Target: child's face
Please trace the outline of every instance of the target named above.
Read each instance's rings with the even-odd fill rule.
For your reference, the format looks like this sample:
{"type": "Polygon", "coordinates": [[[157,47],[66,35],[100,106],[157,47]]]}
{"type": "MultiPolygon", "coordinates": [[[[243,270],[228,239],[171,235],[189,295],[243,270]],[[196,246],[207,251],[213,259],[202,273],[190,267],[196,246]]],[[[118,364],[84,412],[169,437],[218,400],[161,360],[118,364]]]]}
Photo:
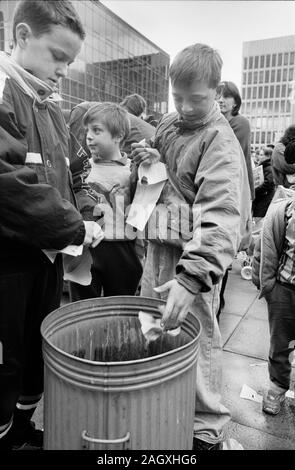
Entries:
{"type": "Polygon", "coordinates": [[[213,105],[216,94],[216,89],[209,88],[206,83],[198,81],[194,81],[188,86],[182,86],[178,84],[171,84],[174,101],[176,109],[182,118],[188,121],[194,121],[202,118],[209,112],[213,105]]]}
{"type": "Polygon", "coordinates": [[[59,25],[52,25],[50,32],[45,33],[36,38],[29,27],[26,36],[20,37],[17,34],[16,57],[17,63],[53,88],[57,85],[61,78],[65,76],[69,65],[74,61],[82,46],[82,39],[75,33],[69,29],[59,25]]]}
{"type": "Polygon", "coordinates": [[[92,156],[95,160],[95,157],[105,159],[111,158],[119,147],[119,138],[113,137],[104,124],[97,119],[88,124],[87,129],[87,134],[86,141],[92,156]]]}

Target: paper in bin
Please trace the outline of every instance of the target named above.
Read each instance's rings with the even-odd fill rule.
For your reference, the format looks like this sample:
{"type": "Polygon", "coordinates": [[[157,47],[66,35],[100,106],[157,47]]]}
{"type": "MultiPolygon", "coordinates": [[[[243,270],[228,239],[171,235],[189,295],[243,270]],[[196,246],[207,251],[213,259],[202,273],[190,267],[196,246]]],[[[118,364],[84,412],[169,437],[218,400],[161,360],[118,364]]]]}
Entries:
{"type": "Polygon", "coordinates": [[[174,329],[168,330],[164,330],[164,328],[161,324],[161,319],[156,319],[150,314],[141,311],[138,313],[138,317],[141,324],[141,329],[144,336],[148,342],[157,340],[163,333],[167,333],[171,336],[177,336],[181,330],[180,326],[174,329]]]}

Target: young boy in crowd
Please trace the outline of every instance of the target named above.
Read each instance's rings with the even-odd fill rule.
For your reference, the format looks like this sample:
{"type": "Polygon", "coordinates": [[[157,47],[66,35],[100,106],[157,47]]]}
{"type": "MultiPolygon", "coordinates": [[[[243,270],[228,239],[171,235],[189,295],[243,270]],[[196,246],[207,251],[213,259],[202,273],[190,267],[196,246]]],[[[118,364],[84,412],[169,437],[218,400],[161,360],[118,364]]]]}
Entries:
{"type": "Polygon", "coordinates": [[[286,394],[290,386],[291,368],[295,343],[295,244],[294,236],[295,218],[295,202],[293,198],[279,199],[271,204],[266,214],[261,234],[255,245],[252,272],[253,283],[261,290],[260,297],[265,297],[267,303],[270,334],[270,346],[268,364],[270,382],[269,389],[264,397],[262,407],[263,411],[271,415],[275,415],[279,413],[286,394]]]}
{"type": "Polygon", "coordinates": [[[65,76],[68,67],[74,60],[80,50],[85,34],[79,18],[69,1],[45,1],[23,0],[17,5],[13,21],[14,46],[11,57],[1,52],[0,63],[0,338],[3,356],[0,366],[0,448],[5,449],[41,447],[43,437],[41,431],[36,430],[31,418],[42,395],[43,389],[43,366],[40,327],[43,318],[51,311],[59,306],[62,290],[62,261],[60,253],[53,264],[41,250],[46,249],[60,250],[71,244],[95,245],[100,239],[101,229],[94,221],[83,222],[81,214],[76,210],[67,164],[69,154],[67,129],[60,107],[50,97],[60,79],[65,76]]]}
{"type": "Polygon", "coordinates": [[[125,153],[121,153],[121,147],[130,130],[130,123],[127,111],[118,104],[105,102],[107,103],[98,103],[88,109],[83,119],[83,123],[87,128],[86,142],[90,151],[92,158],[91,164],[92,168],[86,181],[99,197],[99,201],[93,214],[104,214],[101,220],[106,236],[99,246],[90,250],[93,258],[93,264],[91,269],[92,277],[91,285],[87,286],[71,283],[70,286],[71,300],[75,301],[89,298],[98,297],[103,293],[104,296],[121,295],[134,295],[142,274],[142,267],[135,250],[135,239],[130,240],[125,230],[125,216],[126,209],[130,204],[130,161],[125,153]]]}
{"type": "MultiPolygon", "coordinates": [[[[133,144],[133,158],[135,163],[151,163],[160,159],[166,166],[168,177],[157,204],[155,214],[159,205],[168,206],[186,203],[193,221],[193,213],[200,212],[189,240],[185,239],[179,230],[179,239],[150,239],[141,287],[141,295],[167,299],[162,318],[164,329],[176,328],[185,318],[189,310],[199,318],[202,328],[199,358],[197,364],[197,374],[193,446],[194,450],[217,450],[222,448],[223,428],[230,418],[229,411],[220,403],[222,346],[220,333],[216,318],[218,308],[220,282],[227,268],[231,264],[244,236],[250,232],[250,193],[244,156],[239,144],[228,122],[221,113],[215,98],[221,75],[222,60],[218,53],[207,45],[196,44],[186,48],[177,55],[170,68],[170,77],[176,112],[164,116],[157,127],[153,148],[133,144]]],[[[153,213],[150,220],[154,225],[153,213]]]]}

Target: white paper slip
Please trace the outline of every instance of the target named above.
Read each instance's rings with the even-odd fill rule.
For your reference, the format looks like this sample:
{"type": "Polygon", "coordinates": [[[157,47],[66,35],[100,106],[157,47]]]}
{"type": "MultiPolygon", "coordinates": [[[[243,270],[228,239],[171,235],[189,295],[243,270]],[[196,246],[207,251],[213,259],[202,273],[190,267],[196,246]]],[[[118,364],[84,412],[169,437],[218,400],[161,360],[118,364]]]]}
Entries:
{"type": "Polygon", "coordinates": [[[58,253],[62,253],[67,254],[73,256],[79,256],[82,254],[83,250],[83,245],[78,245],[80,246],[74,245],[70,245],[61,250],[42,250],[43,252],[53,264],[58,253]]]}
{"type": "Polygon", "coordinates": [[[88,249],[85,247],[81,256],[75,257],[68,255],[63,255],[64,276],[64,280],[72,281],[81,285],[90,285],[92,280],[91,269],[92,261],[92,257],[88,249]]]}
{"type": "Polygon", "coordinates": [[[130,208],[126,223],[136,228],[141,231],[144,230],[149,218],[153,211],[159,198],[165,183],[165,180],[155,184],[149,185],[145,185],[137,184],[137,186],[133,201],[130,208]]]}
{"type": "Polygon", "coordinates": [[[295,398],[294,391],[288,390],[285,395],[287,397],[295,399],[293,398],[295,398]]]}
{"type": "Polygon", "coordinates": [[[258,403],[262,403],[263,397],[250,387],[245,384],[244,384],[240,393],[240,397],[246,399],[254,401],[258,403]]]}
{"type": "Polygon", "coordinates": [[[167,179],[167,173],[165,164],[161,162],[156,162],[158,163],[147,164],[141,163],[138,168],[138,178],[140,183],[148,185],[158,183],[167,179]]]}

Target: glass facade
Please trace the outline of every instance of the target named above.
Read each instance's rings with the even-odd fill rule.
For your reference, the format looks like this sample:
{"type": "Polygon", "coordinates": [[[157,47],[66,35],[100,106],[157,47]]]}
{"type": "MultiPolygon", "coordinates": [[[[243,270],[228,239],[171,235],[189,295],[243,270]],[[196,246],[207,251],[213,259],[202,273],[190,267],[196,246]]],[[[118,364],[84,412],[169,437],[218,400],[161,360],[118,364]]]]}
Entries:
{"type": "MultiPolygon", "coordinates": [[[[69,68],[67,77],[61,80],[60,93],[63,99],[62,108],[69,111],[73,106],[83,101],[106,101],[121,102],[126,95],[137,93],[144,97],[147,103],[147,114],[153,114],[158,118],[168,111],[168,92],[169,88],[168,71],[170,59],[168,54],[158,47],[121,19],[98,1],[87,0],[71,1],[78,13],[86,31],[86,38],[81,51],[75,62],[69,68]]],[[[0,0],[0,49],[9,52],[12,35],[11,22],[14,8],[17,2],[12,0],[0,0]]]]}
{"type": "Polygon", "coordinates": [[[294,114],[295,110],[294,97],[295,73],[295,36],[286,38],[284,45],[284,38],[279,38],[278,47],[274,48],[272,40],[253,41],[249,43],[248,50],[244,52],[243,56],[242,87],[242,112],[250,121],[253,146],[263,145],[276,142],[281,136],[287,127],[294,122],[294,114]]]}

